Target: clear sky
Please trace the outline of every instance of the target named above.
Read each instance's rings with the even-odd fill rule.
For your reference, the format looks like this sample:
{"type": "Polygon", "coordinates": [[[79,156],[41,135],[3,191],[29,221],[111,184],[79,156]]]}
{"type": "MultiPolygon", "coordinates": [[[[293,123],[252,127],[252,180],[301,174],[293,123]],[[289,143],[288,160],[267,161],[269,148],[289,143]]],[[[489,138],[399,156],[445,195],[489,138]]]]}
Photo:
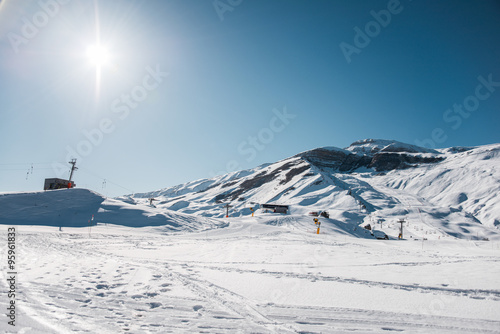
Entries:
{"type": "Polygon", "coordinates": [[[68,177],[70,158],[77,158],[76,184],[110,196],[154,190],[238,169],[251,168],[267,162],[274,162],[305,150],[326,146],[346,147],[354,141],[367,138],[393,139],[429,147],[473,146],[500,142],[500,2],[491,0],[474,1],[446,0],[326,0],[322,1],[290,0],[95,0],[2,0],[0,6],[0,191],[21,191],[42,190],[45,177],[68,177]]]}

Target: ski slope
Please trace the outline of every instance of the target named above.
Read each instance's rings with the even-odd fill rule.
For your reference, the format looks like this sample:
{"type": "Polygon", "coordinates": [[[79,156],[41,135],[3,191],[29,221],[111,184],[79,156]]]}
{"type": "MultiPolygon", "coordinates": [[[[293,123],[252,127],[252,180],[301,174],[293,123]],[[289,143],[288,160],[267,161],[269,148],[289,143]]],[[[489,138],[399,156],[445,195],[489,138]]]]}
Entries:
{"type": "Polygon", "coordinates": [[[132,227],[155,226],[161,226],[168,231],[191,231],[215,228],[225,224],[209,218],[193,216],[168,210],[160,209],[147,205],[141,205],[117,199],[106,198],[95,192],[85,189],[72,188],[42,192],[8,193],[0,194],[0,224],[21,225],[41,225],[61,227],[86,227],[98,223],[121,225],[132,227]]]}
{"type": "MultiPolygon", "coordinates": [[[[39,226],[17,226],[18,272],[18,318],[15,332],[4,320],[0,322],[0,331],[7,333],[68,333],[72,332],[115,333],[378,333],[396,332],[417,333],[500,333],[500,289],[498,282],[500,271],[500,246],[498,242],[451,240],[377,240],[361,237],[367,230],[351,229],[351,225],[323,218],[319,235],[310,216],[262,214],[254,217],[240,217],[221,220],[225,227],[195,232],[168,232],[161,226],[135,227],[99,224],[91,228],[39,226]]],[[[1,225],[2,245],[6,245],[6,225],[1,225]]],[[[0,294],[6,296],[7,287],[3,278],[0,284],[0,294]]],[[[5,298],[0,301],[5,308],[5,298]]]]}

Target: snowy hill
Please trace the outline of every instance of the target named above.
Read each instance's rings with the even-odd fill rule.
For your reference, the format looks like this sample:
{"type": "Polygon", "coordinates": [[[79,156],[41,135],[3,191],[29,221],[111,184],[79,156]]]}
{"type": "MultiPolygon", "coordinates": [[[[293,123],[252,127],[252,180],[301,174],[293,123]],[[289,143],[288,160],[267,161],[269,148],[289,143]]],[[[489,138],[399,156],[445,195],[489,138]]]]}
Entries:
{"type": "Polygon", "coordinates": [[[212,217],[223,217],[225,213],[223,206],[230,203],[232,216],[250,215],[252,208],[258,208],[259,204],[270,203],[290,205],[292,214],[306,214],[311,211],[328,210],[332,219],[355,225],[375,225],[390,235],[396,237],[398,233],[396,219],[405,218],[411,227],[407,237],[439,238],[451,236],[461,238],[497,238],[500,221],[500,203],[494,199],[500,189],[499,144],[470,148],[428,149],[395,141],[367,139],[355,142],[345,149],[326,147],[303,152],[284,160],[252,169],[195,181],[173,187],[127,197],[133,202],[144,203],[146,198],[154,197],[159,200],[157,206],[180,212],[212,217]]]}
{"type": "Polygon", "coordinates": [[[197,217],[167,210],[154,208],[142,204],[137,205],[114,199],[107,199],[96,193],[89,190],[75,188],[41,192],[0,194],[0,220],[1,224],[18,225],[40,225],[62,227],[88,227],[90,219],[93,226],[98,223],[121,225],[131,227],[156,226],[162,226],[168,231],[190,231],[207,229],[226,225],[222,222],[218,222],[204,217],[197,217]]]}

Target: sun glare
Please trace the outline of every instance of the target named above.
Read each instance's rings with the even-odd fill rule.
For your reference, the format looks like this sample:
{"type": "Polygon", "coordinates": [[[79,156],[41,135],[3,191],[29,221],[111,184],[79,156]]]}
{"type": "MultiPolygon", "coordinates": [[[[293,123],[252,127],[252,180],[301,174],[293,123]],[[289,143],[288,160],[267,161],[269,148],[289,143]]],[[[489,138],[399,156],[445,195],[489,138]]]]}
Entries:
{"type": "Polygon", "coordinates": [[[92,63],[97,66],[101,66],[106,64],[109,60],[110,56],[108,50],[104,47],[100,45],[92,45],[87,48],[87,56],[91,62],[92,63]]]}
{"type": "Polygon", "coordinates": [[[109,65],[110,59],[110,55],[106,47],[104,47],[98,43],[98,44],[87,46],[87,56],[89,61],[95,68],[95,80],[96,98],[99,98],[100,93],[102,69],[105,65],[109,65]]]}

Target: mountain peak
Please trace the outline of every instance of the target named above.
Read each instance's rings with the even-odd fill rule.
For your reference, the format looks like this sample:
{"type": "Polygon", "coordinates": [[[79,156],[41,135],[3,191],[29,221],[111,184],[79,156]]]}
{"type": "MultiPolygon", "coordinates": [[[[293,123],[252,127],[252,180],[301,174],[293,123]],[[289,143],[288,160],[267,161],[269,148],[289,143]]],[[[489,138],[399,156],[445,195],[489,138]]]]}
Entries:
{"type": "Polygon", "coordinates": [[[437,150],[431,149],[426,148],[414,145],[408,144],[394,140],[376,139],[364,139],[353,142],[350,146],[344,149],[354,153],[373,154],[380,152],[388,152],[397,153],[401,152],[410,153],[422,153],[441,154],[437,150]]]}
{"type": "Polygon", "coordinates": [[[374,139],[363,139],[355,142],[348,147],[344,149],[333,147],[326,147],[314,149],[300,153],[297,156],[318,167],[322,167],[331,168],[340,172],[351,172],[360,168],[372,169],[378,171],[384,171],[396,169],[403,169],[413,167],[421,164],[441,162],[444,159],[443,154],[435,150],[421,147],[400,142],[394,140],[374,139]]]}

